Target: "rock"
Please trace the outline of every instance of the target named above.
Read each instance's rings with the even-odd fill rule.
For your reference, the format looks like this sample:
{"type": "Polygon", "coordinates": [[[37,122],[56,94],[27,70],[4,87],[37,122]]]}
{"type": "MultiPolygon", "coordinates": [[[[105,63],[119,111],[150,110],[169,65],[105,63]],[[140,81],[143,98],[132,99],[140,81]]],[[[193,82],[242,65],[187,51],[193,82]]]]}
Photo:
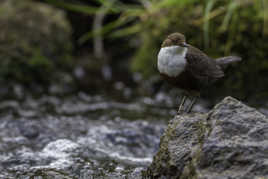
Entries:
{"type": "Polygon", "coordinates": [[[101,96],[91,96],[87,94],[80,93],[78,98],[75,94],[67,98],[54,97],[45,95],[41,99],[29,97],[23,101],[10,100],[6,101],[0,101],[1,122],[0,123],[0,179],[19,178],[17,179],[32,178],[86,178],[119,179],[123,178],[136,179],[141,179],[141,172],[151,164],[154,155],[158,149],[160,138],[164,131],[166,125],[165,121],[155,120],[151,120],[151,116],[148,117],[150,121],[132,118],[122,118],[122,113],[126,113],[130,116],[131,112],[137,114],[143,114],[138,107],[140,103],[125,103],[109,101],[101,96]],[[34,111],[34,115],[25,115],[25,113],[30,113],[34,111]]]}
{"type": "Polygon", "coordinates": [[[28,0],[21,1],[13,0],[1,0],[0,3],[1,8],[0,25],[1,26],[0,33],[0,40],[1,44],[0,51],[0,82],[7,82],[34,83],[43,83],[48,82],[56,77],[61,77],[60,72],[69,68],[71,61],[71,27],[63,11],[52,7],[43,3],[35,2],[28,0]]]}
{"type": "Polygon", "coordinates": [[[148,178],[187,179],[193,178],[198,179],[239,179],[268,178],[268,118],[253,108],[249,107],[235,99],[231,97],[226,97],[223,101],[216,105],[210,112],[202,114],[197,113],[193,114],[185,114],[180,116],[176,116],[169,124],[165,133],[161,138],[159,152],[155,155],[152,163],[144,173],[144,177],[148,178]]]}

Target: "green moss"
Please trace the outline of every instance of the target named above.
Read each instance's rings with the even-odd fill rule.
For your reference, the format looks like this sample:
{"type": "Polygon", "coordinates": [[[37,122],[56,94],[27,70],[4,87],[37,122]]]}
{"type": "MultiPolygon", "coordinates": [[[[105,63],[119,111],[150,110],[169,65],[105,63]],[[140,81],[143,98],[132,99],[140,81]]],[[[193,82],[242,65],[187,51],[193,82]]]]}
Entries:
{"type": "Polygon", "coordinates": [[[177,116],[178,118],[171,121],[168,126],[164,134],[161,138],[160,143],[160,147],[158,152],[155,156],[153,162],[147,170],[143,175],[146,179],[146,177],[156,178],[161,176],[172,177],[180,177],[180,179],[197,179],[198,177],[197,167],[202,155],[202,148],[204,141],[206,135],[209,135],[211,128],[207,122],[208,114],[199,114],[187,115],[177,116]],[[184,154],[180,161],[176,160],[176,156],[178,152],[181,157],[180,151],[171,151],[178,145],[179,150],[184,150],[179,148],[183,145],[187,143],[185,146],[187,151],[189,146],[191,148],[184,154]],[[173,152],[173,157],[172,159],[169,152],[173,152]],[[194,120],[191,118],[195,118],[194,120]]]}
{"type": "Polygon", "coordinates": [[[198,178],[196,174],[196,170],[195,172],[196,169],[192,161],[189,161],[189,162],[185,167],[183,171],[182,176],[181,175],[180,179],[198,179],[198,178]]]}
{"type": "Polygon", "coordinates": [[[38,3],[27,0],[18,2],[15,0],[4,0],[0,2],[1,7],[0,11],[5,14],[0,16],[1,33],[0,38],[1,45],[0,50],[0,78],[2,82],[7,82],[16,81],[22,83],[39,83],[54,81],[57,77],[58,72],[65,71],[69,69],[72,63],[71,54],[72,47],[70,37],[71,30],[63,12],[41,3],[38,3]]]}
{"type": "Polygon", "coordinates": [[[199,144],[200,144],[202,145],[204,141],[204,137],[205,137],[207,131],[209,131],[208,128],[207,124],[204,123],[204,121],[200,121],[195,124],[197,129],[199,130],[197,130],[198,140],[199,144]]]}
{"type": "Polygon", "coordinates": [[[184,179],[195,179],[199,178],[197,175],[198,172],[195,170],[197,170],[196,166],[198,166],[198,164],[203,154],[202,147],[203,149],[204,140],[207,135],[209,135],[212,129],[210,124],[207,122],[207,118],[209,118],[210,117],[206,115],[208,114],[204,114],[203,119],[205,120],[201,120],[194,124],[197,129],[198,147],[194,150],[192,158],[187,164],[185,167],[181,178],[184,179]]]}
{"type": "Polygon", "coordinates": [[[158,152],[154,157],[153,162],[147,170],[143,172],[143,176],[144,178],[149,177],[157,178],[158,177],[161,175],[165,176],[171,176],[175,174],[176,172],[175,170],[173,173],[173,169],[176,170],[178,170],[177,169],[174,163],[173,164],[170,155],[169,157],[170,151],[169,153],[169,148],[168,144],[172,137],[174,137],[174,133],[176,130],[176,126],[180,124],[180,120],[174,120],[175,123],[169,123],[169,124],[165,132],[165,135],[162,136],[160,140],[160,147],[158,152]]]}

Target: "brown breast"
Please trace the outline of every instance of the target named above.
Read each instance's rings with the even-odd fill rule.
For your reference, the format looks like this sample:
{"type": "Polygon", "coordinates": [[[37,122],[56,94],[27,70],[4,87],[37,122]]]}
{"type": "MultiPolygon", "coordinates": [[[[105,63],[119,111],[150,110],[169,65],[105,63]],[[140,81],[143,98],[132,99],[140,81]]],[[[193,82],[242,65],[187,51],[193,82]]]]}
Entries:
{"type": "Polygon", "coordinates": [[[202,87],[202,84],[187,70],[186,70],[179,75],[180,76],[174,77],[170,77],[164,74],[161,74],[162,77],[169,83],[175,86],[176,87],[181,89],[190,93],[195,92],[195,93],[199,93],[202,87]]]}

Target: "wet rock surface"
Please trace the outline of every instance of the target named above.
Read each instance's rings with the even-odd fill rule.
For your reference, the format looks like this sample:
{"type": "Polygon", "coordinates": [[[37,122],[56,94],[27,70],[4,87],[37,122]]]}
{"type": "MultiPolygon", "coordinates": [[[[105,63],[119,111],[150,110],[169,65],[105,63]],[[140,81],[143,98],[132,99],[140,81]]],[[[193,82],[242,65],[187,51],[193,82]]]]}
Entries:
{"type": "Polygon", "coordinates": [[[185,114],[177,117],[170,122],[164,135],[161,137],[160,148],[144,175],[144,177],[151,178],[165,178],[170,179],[177,178],[190,179],[188,178],[205,179],[243,179],[268,178],[268,118],[254,109],[245,105],[234,98],[228,97],[213,108],[209,113],[199,114],[185,114]]]}
{"type": "Polygon", "coordinates": [[[101,96],[90,96],[83,93],[78,93],[80,94],[62,98],[53,96],[44,96],[40,98],[28,97],[22,100],[5,100],[0,103],[0,179],[16,178],[20,179],[31,178],[113,178],[141,178],[141,172],[151,163],[153,155],[157,152],[160,137],[163,133],[166,125],[165,118],[168,113],[163,111],[159,113],[157,109],[147,109],[142,107],[140,102],[142,99],[130,103],[116,102],[113,100],[109,100],[101,96]],[[144,119],[144,114],[150,113],[150,119],[144,119]],[[135,116],[124,118],[132,114],[137,114],[135,116]]]}

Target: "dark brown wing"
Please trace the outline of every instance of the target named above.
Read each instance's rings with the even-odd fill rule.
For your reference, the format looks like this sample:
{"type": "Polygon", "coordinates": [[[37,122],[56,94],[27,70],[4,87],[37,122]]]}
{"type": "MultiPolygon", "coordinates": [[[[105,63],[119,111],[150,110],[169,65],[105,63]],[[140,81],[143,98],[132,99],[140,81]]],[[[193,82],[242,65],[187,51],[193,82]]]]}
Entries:
{"type": "Polygon", "coordinates": [[[198,49],[192,46],[189,46],[188,49],[186,56],[187,62],[187,68],[186,70],[190,71],[193,76],[200,81],[201,84],[206,85],[224,76],[224,72],[221,70],[220,66],[218,66],[214,60],[208,57],[208,56],[198,49]]]}

